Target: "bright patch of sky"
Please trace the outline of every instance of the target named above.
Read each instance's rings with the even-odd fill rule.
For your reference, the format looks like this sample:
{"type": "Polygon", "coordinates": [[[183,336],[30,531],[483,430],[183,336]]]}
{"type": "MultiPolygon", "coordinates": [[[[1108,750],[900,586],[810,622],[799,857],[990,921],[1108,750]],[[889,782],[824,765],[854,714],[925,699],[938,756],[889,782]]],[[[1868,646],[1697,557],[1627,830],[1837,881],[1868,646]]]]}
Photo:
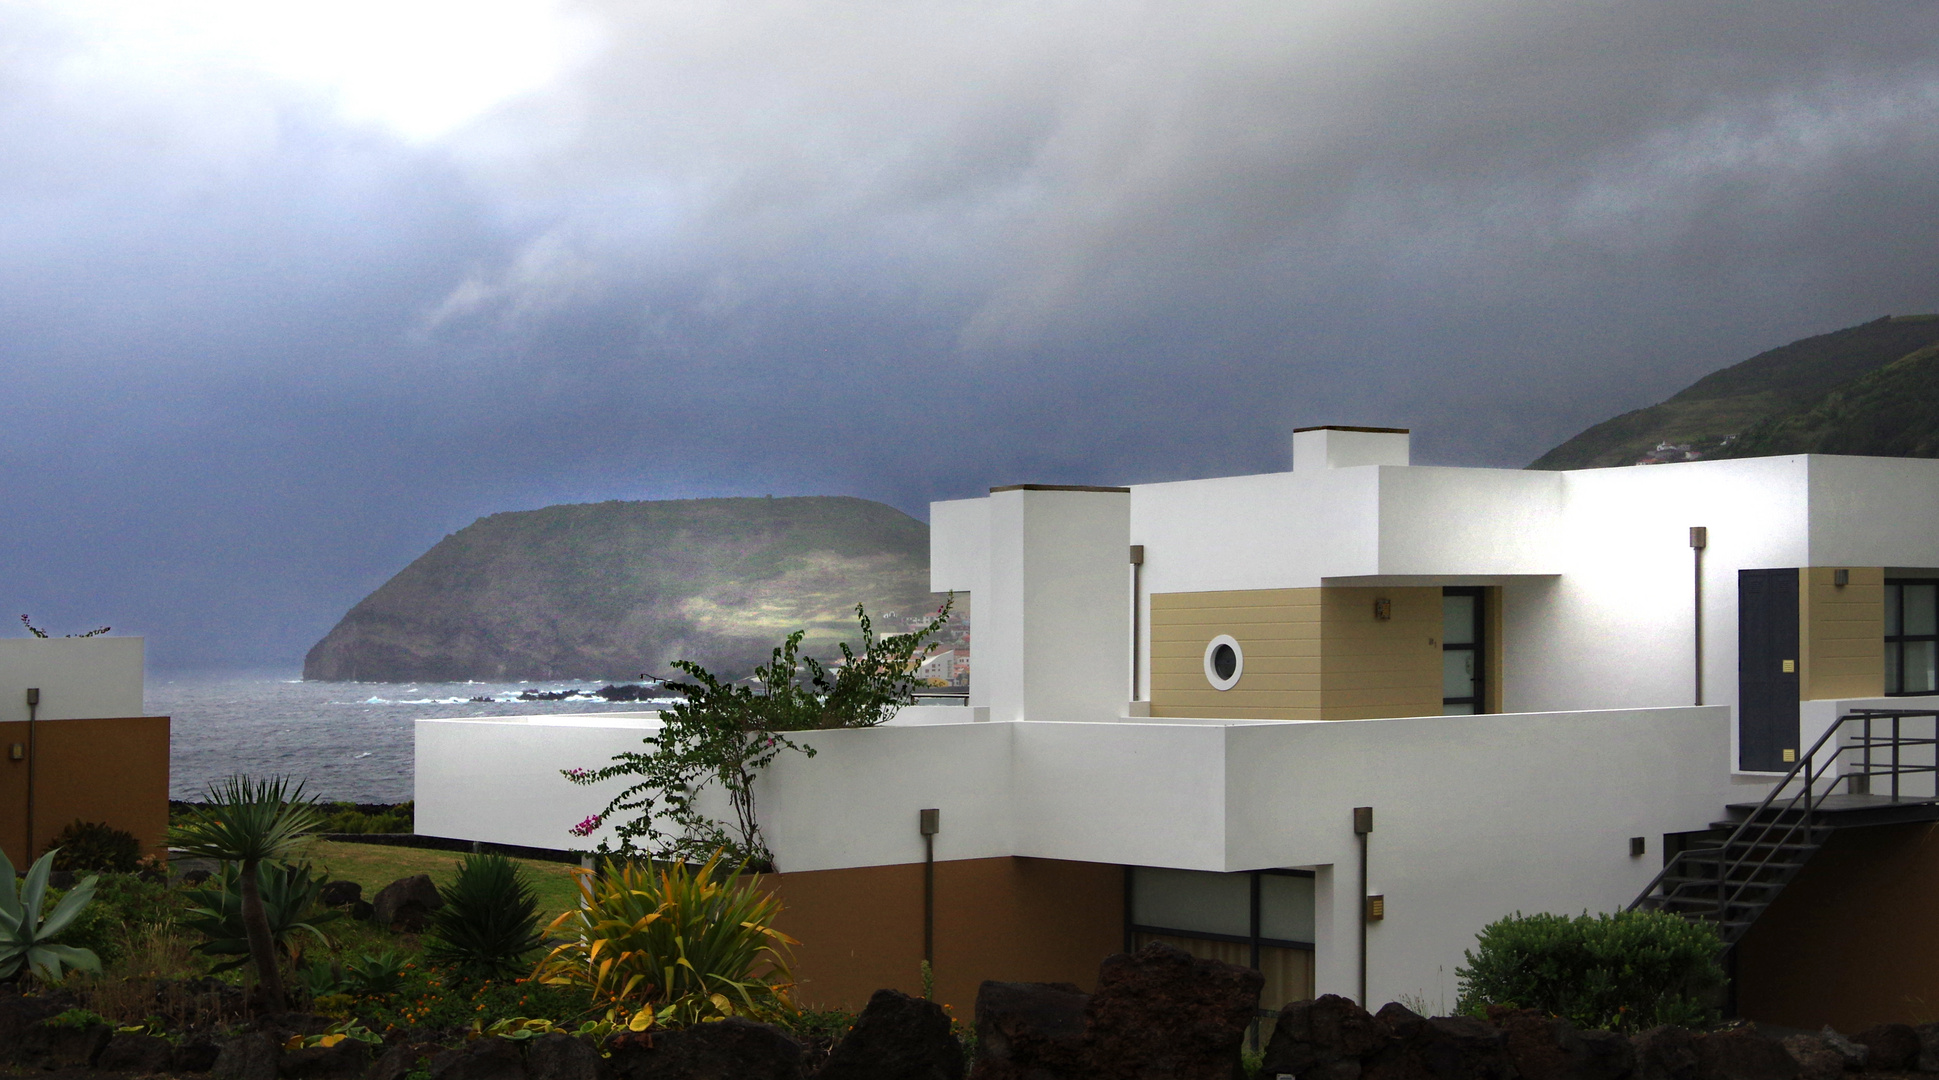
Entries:
{"type": "Polygon", "coordinates": [[[40,0],[35,6],[73,36],[63,66],[76,81],[135,83],[164,94],[225,76],[258,75],[321,97],[348,123],[375,125],[404,140],[421,144],[451,133],[514,98],[546,87],[591,52],[596,36],[590,23],[555,0],[332,0],[328,2],[258,2],[254,0],[176,0],[164,4],[134,0],[40,0]]]}

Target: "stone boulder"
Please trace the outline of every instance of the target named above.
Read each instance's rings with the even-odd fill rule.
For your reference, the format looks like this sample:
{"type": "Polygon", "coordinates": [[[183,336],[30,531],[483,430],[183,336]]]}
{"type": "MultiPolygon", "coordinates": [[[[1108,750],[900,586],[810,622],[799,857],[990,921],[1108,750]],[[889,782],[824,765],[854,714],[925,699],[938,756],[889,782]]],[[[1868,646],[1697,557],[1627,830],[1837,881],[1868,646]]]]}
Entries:
{"type": "Polygon", "coordinates": [[[781,1029],[735,1017],[678,1030],[617,1037],[609,1045],[611,1071],[621,1080],[804,1080],[801,1045],[781,1029]]]}
{"type": "Polygon", "coordinates": [[[1921,1048],[1916,1067],[1919,1072],[1939,1072],[1939,1023],[1929,1023],[1916,1026],[1914,1030],[1920,1041],[1921,1048]]]}
{"type": "Polygon", "coordinates": [[[527,1042],[525,1052],[525,1064],[529,1080],[600,1080],[606,1073],[605,1062],[600,1053],[590,1042],[561,1032],[553,1032],[527,1042]]]}
{"type": "Polygon", "coordinates": [[[428,1064],[430,1080],[527,1080],[523,1057],[511,1041],[494,1037],[476,1039],[456,1048],[441,1051],[432,1056],[428,1064]]]}
{"type": "Polygon", "coordinates": [[[1694,1042],[1703,1080],[1798,1080],[1800,1065],[1780,1042],[1757,1033],[1751,1026],[1698,1034],[1694,1042]]]}
{"type": "Polygon", "coordinates": [[[1845,1037],[1827,1024],[1818,1035],[1826,1046],[1838,1053],[1844,1058],[1846,1071],[1862,1071],[1868,1067],[1870,1052],[1869,1048],[1845,1037]]]}
{"type": "Polygon", "coordinates": [[[29,1063],[26,1048],[29,1042],[38,1037],[29,1033],[42,1022],[64,1011],[65,1004],[50,997],[37,996],[27,997],[19,994],[17,985],[0,985],[0,1063],[14,1062],[29,1063]]]}
{"type": "Polygon", "coordinates": [[[166,1072],[174,1068],[173,1049],[166,1040],[146,1033],[116,1032],[95,1060],[95,1067],[100,1070],[143,1074],[166,1072]]]}
{"type": "Polygon", "coordinates": [[[1523,1080],[1622,1080],[1632,1072],[1635,1060],[1633,1045],[1619,1034],[1601,1030],[1579,1030],[1566,1020],[1546,1015],[1537,1010],[1490,1009],[1490,1019],[1505,1033],[1509,1057],[1523,1080]]]}
{"type": "Polygon", "coordinates": [[[414,1071],[445,1048],[437,1044],[407,1039],[390,1045],[367,1072],[368,1080],[400,1080],[409,1073],[414,1071]]]}
{"type": "Polygon", "coordinates": [[[213,1080],[276,1080],[281,1059],[283,1041],[273,1033],[258,1031],[242,1035],[223,1045],[211,1069],[213,1080]]]}
{"type": "Polygon", "coordinates": [[[976,1056],[970,1080],[1060,1080],[1079,1077],[1085,1069],[1085,1015],[1091,997],[1070,983],[1014,983],[987,981],[980,986],[975,1004],[976,1056]]]}
{"type": "Polygon", "coordinates": [[[355,1080],[363,1076],[371,1061],[371,1049],[368,1044],[352,1039],[346,1039],[330,1047],[317,1046],[284,1051],[277,1074],[285,1080],[355,1080]]]}
{"type": "Polygon", "coordinates": [[[325,906],[336,908],[346,907],[361,901],[362,887],[359,883],[347,881],[332,880],[324,883],[319,890],[319,902],[325,906]]]}
{"type": "Polygon", "coordinates": [[[1697,1080],[1700,1064],[1693,1034],[1685,1028],[1665,1025],[1648,1029],[1632,1036],[1630,1040],[1635,1054],[1634,1080],[1697,1080]]]}
{"type": "Polygon", "coordinates": [[[818,1080],[963,1080],[965,1069],[963,1046],[951,1030],[951,1020],[941,1005],[888,989],[877,990],[844,1038],[834,1048],[816,1076],[818,1080]]]}
{"type": "Polygon", "coordinates": [[[1370,1080],[1515,1080],[1517,1074],[1508,1053],[1507,1038],[1501,1030],[1479,1018],[1461,1016],[1428,1018],[1402,1036],[1363,1063],[1363,1076],[1370,1080]]]}
{"type": "Polygon", "coordinates": [[[1100,965],[1097,989],[1087,1005],[1085,1038],[1090,1080],[1129,1080],[1162,1076],[1174,1080],[1229,1080],[1240,1072],[1241,1046],[1248,1027],[1255,1018],[1264,976],[1250,968],[1197,957],[1159,941],[1131,953],[1111,956],[1100,965]]]}
{"type": "Polygon", "coordinates": [[[1868,1068],[1877,1071],[1907,1071],[1917,1067],[1922,1048],[1919,1032],[1907,1024],[1887,1023],[1874,1026],[1852,1036],[1852,1041],[1868,1048],[1868,1068]]]}
{"type": "Polygon", "coordinates": [[[420,932],[428,926],[431,913],[443,905],[443,899],[427,873],[396,880],[384,887],[372,901],[372,918],[377,924],[402,932],[420,932]]]}
{"type": "Polygon", "coordinates": [[[106,1024],[96,1023],[80,1026],[58,1025],[42,1021],[29,1027],[13,1048],[15,1060],[22,1064],[37,1064],[46,1069],[89,1068],[111,1039],[113,1032],[106,1024]]]}
{"type": "MultiPolygon", "coordinates": [[[[1271,1036],[1264,1050],[1260,1074],[1269,1078],[1288,1073],[1300,1080],[1357,1080],[1361,1072],[1361,1059],[1387,1046],[1394,1036],[1390,1027],[1343,996],[1328,994],[1316,999],[1288,1003],[1279,1010],[1271,1036]]],[[[1421,1020],[1402,1006],[1390,1005],[1381,1014],[1388,1015],[1387,1009],[1397,1009],[1416,1020],[1421,1020]]]]}
{"type": "Polygon", "coordinates": [[[211,1036],[205,1033],[189,1035],[173,1047],[173,1068],[176,1072],[203,1073],[211,1071],[220,1054],[221,1048],[211,1036]]]}
{"type": "Polygon", "coordinates": [[[1783,1038],[1780,1043],[1799,1065],[1799,1080],[1839,1080],[1846,1070],[1844,1056],[1829,1047],[1819,1035],[1799,1034],[1783,1038]]]}

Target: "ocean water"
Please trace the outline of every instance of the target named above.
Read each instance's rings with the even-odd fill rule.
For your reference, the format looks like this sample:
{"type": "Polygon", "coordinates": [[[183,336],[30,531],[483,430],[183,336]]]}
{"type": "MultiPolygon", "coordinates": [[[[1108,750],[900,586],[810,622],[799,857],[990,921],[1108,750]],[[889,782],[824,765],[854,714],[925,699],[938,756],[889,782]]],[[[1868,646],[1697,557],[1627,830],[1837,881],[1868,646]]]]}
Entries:
{"type": "Polygon", "coordinates": [[[412,798],[413,720],[423,718],[630,711],[654,708],[650,702],[607,703],[599,699],[528,702],[516,701],[520,690],[561,691],[598,689],[600,681],[549,683],[350,683],[306,682],[287,673],[150,675],[145,692],[148,714],[171,716],[171,798],[198,799],[210,782],[232,774],[287,775],[306,782],[305,793],[330,801],[397,803],[412,798]]]}

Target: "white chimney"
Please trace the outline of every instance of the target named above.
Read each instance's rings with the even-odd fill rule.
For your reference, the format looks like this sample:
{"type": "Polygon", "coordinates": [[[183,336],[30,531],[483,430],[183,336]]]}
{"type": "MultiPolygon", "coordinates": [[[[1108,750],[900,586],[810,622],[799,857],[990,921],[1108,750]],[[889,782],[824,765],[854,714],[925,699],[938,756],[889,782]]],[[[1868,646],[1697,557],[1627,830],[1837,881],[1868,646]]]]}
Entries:
{"type": "Polygon", "coordinates": [[[1294,472],[1305,472],[1323,469],[1371,465],[1408,465],[1410,461],[1409,445],[1410,429],[1340,426],[1329,425],[1295,430],[1293,441],[1294,472]]]}

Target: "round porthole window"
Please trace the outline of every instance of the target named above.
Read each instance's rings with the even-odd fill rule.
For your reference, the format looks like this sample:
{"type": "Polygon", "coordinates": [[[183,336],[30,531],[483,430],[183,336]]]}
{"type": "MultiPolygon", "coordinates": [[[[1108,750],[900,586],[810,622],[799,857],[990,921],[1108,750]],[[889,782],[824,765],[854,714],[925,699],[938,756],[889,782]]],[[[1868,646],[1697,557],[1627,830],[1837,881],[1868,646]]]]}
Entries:
{"type": "Polygon", "coordinates": [[[1238,642],[1229,635],[1220,635],[1209,641],[1204,654],[1204,671],[1206,679],[1216,690],[1225,691],[1237,685],[1243,675],[1243,653],[1238,642]]]}

